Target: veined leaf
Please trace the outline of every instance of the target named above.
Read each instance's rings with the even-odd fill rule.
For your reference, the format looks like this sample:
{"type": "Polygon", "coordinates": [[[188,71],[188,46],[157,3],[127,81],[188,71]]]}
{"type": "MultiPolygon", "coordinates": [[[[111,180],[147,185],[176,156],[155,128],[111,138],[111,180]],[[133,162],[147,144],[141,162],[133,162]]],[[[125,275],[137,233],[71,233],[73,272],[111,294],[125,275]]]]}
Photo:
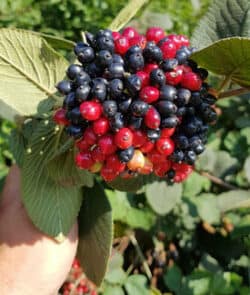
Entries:
{"type": "Polygon", "coordinates": [[[0,29],[0,112],[0,116],[13,121],[16,116],[26,116],[35,114],[38,106],[41,101],[53,95],[56,91],[55,84],[63,78],[65,74],[65,70],[68,64],[64,58],[51,48],[46,41],[39,36],[27,31],[15,29],[0,29]]]}
{"type": "Polygon", "coordinates": [[[79,220],[79,237],[78,256],[84,268],[86,274],[95,284],[100,285],[105,275],[107,265],[111,250],[112,238],[112,217],[111,208],[103,189],[97,182],[93,188],[84,188],[84,199],[80,213],[79,220]]]}
{"type": "Polygon", "coordinates": [[[109,28],[114,31],[118,31],[123,27],[133,18],[143,5],[147,3],[149,1],[147,0],[130,0],[127,5],[123,8],[110,25],[109,28]]]}
{"type": "Polygon", "coordinates": [[[70,187],[59,185],[52,180],[47,172],[46,164],[53,156],[57,148],[59,132],[55,124],[49,121],[42,121],[36,129],[29,142],[29,146],[24,157],[23,167],[21,171],[22,181],[22,199],[25,207],[33,223],[43,232],[54,238],[61,242],[69,232],[77,217],[82,201],[82,195],[81,190],[77,187],[70,187]]]}
{"type": "Polygon", "coordinates": [[[197,62],[200,66],[204,67],[212,72],[216,74],[225,76],[231,78],[232,81],[246,87],[250,87],[250,47],[250,38],[232,37],[234,38],[229,38],[218,41],[201,50],[194,53],[191,58],[197,62]]]}
{"type": "Polygon", "coordinates": [[[221,39],[236,36],[246,37],[250,37],[250,4],[249,0],[215,0],[212,4],[209,9],[205,15],[200,21],[198,25],[193,34],[191,42],[192,45],[198,48],[204,48],[221,39]]]}

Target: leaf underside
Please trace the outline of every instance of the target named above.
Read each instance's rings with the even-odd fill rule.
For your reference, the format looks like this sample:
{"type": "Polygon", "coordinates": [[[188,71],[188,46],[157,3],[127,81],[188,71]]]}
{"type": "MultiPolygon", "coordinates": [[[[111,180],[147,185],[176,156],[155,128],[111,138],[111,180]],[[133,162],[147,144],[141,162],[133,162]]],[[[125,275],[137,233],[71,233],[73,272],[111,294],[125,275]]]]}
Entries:
{"type": "Polygon", "coordinates": [[[55,84],[64,77],[66,68],[68,64],[66,60],[49,46],[47,42],[39,36],[27,31],[15,29],[0,29],[0,112],[0,116],[13,121],[18,116],[27,116],[35,114],[38,106],[41,101],[56,93],[55,84]]]}
{"type": "Polygon", "coordinates": [[[63,240],[70,230],[76,219],[81,205],[82,197],[81,190],[76,187],[70,187],[59,185],[52,180],[47,172],[46,165],[56,151],[59,134],[54,123],[47,121],[42,121],[39,126],[38,126],[29,143],[29,147],[25,153],[22,171],[22,199],[25,207],[33,223],[43,232],[55,238],[59,241],[63,240]]]}

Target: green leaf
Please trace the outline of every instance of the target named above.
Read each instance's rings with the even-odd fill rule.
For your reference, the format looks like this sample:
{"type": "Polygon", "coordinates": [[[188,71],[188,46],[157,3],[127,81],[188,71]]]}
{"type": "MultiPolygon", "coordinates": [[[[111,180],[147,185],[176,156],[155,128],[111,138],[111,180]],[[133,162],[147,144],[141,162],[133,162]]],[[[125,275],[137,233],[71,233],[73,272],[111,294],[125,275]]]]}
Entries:
{"type": "Polygon", "coordinates": [[[154,182],[146,186],[146,197],[148,202],[152,208],[156,213],[160,215],[164,215],[170,212],[180,200],[182,195],[182,185],[180,184],[169,185],[164,181],[160,181],[162,182],[154,182]]]}
{"type": "Polygon", "coordinates": [[[78,256],[84,268],[84,270],[89,279],[99,286],[104,278],[106,272],[108,260],[110,255],[112,240],[112,217],[111,208],[107,198],[103,189],[97,182],[93,188],[84,188],[84,198],[79,217],[79,237],[78,256]]]}
{"type": "Polygon", "coordinates": [[[130,0],[128,3],[119,13],[109,26],[109,29],[113,31],[118,31],[126,25],[136,14],[144,4],[148,2],[148,0],[130,0]]]}
{"type": "Polygon", "coordinates": [[[238,275],[235,273],[227,272],[223,272],[225,273],[216,273],[213,277],[211,285],[211,291],[215,293],[216,294],[221,295],[225,294],[225,295],[229,294],[233,294],[237,293],[236,291],[238,290],[242,282],[242,278],[238,275]]]}
{"type": "Polygon", "coordinates": [[[218,207],[221,212],[225,212],[231,210],[244,207],[250,207],[250,191],[240,190],[234,190],[232,191],[226,192],[221,194],[217,196],[217,201],[218,207]]]}
{"type": "Polygon", "coordinates": [[[232,237],[237,238],[244,236],[249,235],[250,231],[250,214],[247,215],[243,217],[242,217],[239,223],[235,225],[235,227],[232,233],[231,232],[232,237]]]}
{"type": "Polygon", "coordinates": [[[18,116],[27,116],[35,114],[38,106],[41,101],[53,95],[56,91],[55,84],[63,78],[65,74],[65,70],[68,64],[66,60],[49,46],[47,42],[40,37],[27,31],[15,29],[0,29],[0,111],[0,115],[12,121],[18,116]]]}
{"type": "Polygon", "coordinates": [[[105,282],[107,282],[111,284],[118,284],[122,285],[125,280],[127,276],[123,269],[121,268],[117,268],[112,270],[111,270],[106,274],[105,278],[105,282]]]}
{"type": "Polygon", "coordinates": [[[208,191],[211,185],[211,182],[206,178],[195,172],[194,171],[184,183],[183,185],[184,189],[183,194],[185,196],[194,196],[199,194],[203,189],[207,191],[208,191]]]}
{"type": "Polygon", "coordinates": [[[211,274],[207,272],[203,271],[195,271],[190,275],[185,278],[185,281],[182,289],[180,293],[178,294],[183,295],[181,294],[190,295],[205,295],[209,294],[210,287],[211,281],[211,274]]]}
{"type": "Polygon", "coordinates": [[[144,184],[144,181],[142,176],[139,176],[128,179],[124,179],[120,177],[117,177],[114,181],[110,182],[108,182],[108,185],[114,189],[121,191],[130,192],[135,192],[139,190],[144,184]]]}
{"type": "Polygon", "coordinates": [[[216,259],[209,255],[210,254],[204,253],[201,258],[200,261],[199,268],[202,269],[209,271],[213,273],[214,273],[221,270],[221,268],[219,264],[216,259]]]}
{"type": "Polygon", "coordinates": [[[191,58],[197,62],[199,66],[203,67],[216,74],[225,76],[230,78],[233,82],[237,83],[242,86],[249,87],[250,85],[250,49],[250,38],[245,38],[234,37],[232,38],[223,39],[212,44],[205,48],[195,52],[191,58]]]}
{"type": "Polygon", "coordinates": [[[202,194],[198,197],[196,198],[195,203],[196,204],[198,213],[201,219],[210,223],[218,224],[220,221],[220,211],[217,204],[216,196],[211,194],[202,194]]]}
{"type": "Polygon", "coordinates": [[[141,275],[137,274],[139,275],[135,275],[129,276],[124,285],[128,295],[149,295],[150,293],[148,288],[147,287],[147,280],[145,276],[141,275]]]}
{"type": "Polygon", "coordinates": [[[21,176],[22,182],[22,199],[29,216],[35,225],[42,231],[50,236],[55,237],[58,241],[62,241],[66,235],[67,235],[75,221],[81,205],[82,199],[81,190],[76,187],[67,187],[56,184],[50,177],[47,172],[46,165],[57,149],[58,137],[60,134],[55,124],[49,121],[42,121],[37,128],[30,139],[29,146],[25,154],[24,159],[21,176]]]}
{"type": "Polygon", "coordinates": [[[181,287],[182,281],[182,274],[181,269],[177,266],[175,265],[173,266],[167,270],[167,271],[164,275],[164,281],[166,285],[170,290],[175,292],[178,294],[179,291],[181,287]]]}
{"type": "Polygon", "coordinates": [[[250,4],[248,0],[215,0],[212,4],[209,9],[205,15],[200,21],[198,25],[193,34],[192,40],[191,41],[192,45],[198,48],[203,48],[208,46],[220,39],[236,36],[246,37],[250,37],[250,4]]]}
{"type": "Polygon", "coordinates": [[[70,150],[57,156],[50,161],[47,166],[48,173],[53,180],[57,183],[64,186],[76,186],[80,187],[83,186],[92,187],[94,184],[94,179],[93,174],[92,174],[86,170],[81,170],[76,167],[74,159],[74,150],[70,150]]]}
{"type": "Polygon", "coordinates": [[[10,151],[14,157],[14,158],[16,162],[19,167],[22,167],[23,163],[24,156],[25,152],[25,149],[27,142],[24,137],[20,130],[16,129],[13,129],[10,136],[10,151]]]}
{"type": "Polygon", "coordinates": [[[112,285],[111,287],[111,285],[107,285],[107,287],[105,287],[103,294],[104,295],[125,295],[125,294],[121,286],[112,285]]]}
{"type": "Polygon", "coordinates": [[[31,32],[33,34],[37,35],[41,37],[47,41],[53,48],[57,49],[72,50],[76,43],[70,40],[66,39],[56,36],[46,34],[42,33],[38,33],[33,31],[28,31],[31,32]]]}
{"type": "Polygon", "coordinates": [[[124,223],[133,228],[141,228],[145,230],[149,230],[153,225],[155,221],[155,217],[153,213],[147,208],[136,208],[131,205],[127,197],[127,194],[122,192],[116,191],[106,190],[109,201],[110,201],[113,213],[113,219],[117,221],[122,221],[120,222],[124,223]]]}

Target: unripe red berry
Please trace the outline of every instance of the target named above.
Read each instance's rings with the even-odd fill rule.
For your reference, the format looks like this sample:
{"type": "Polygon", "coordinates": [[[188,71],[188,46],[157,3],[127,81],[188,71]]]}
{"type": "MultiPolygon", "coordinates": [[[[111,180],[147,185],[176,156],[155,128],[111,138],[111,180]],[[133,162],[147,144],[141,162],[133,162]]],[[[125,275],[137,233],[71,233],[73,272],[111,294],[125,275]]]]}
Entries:
{"type": "Polygon", "coordinates": [[[166,72],[165,77],[166,75],[166,82],[171,85],[176,85],[180,83],[182,81],[183,77],[183,70],[181,66],[177,66],[175,69],[169,72],[166,72]]]}
{"type": "Polygon", "coordinates": [[[163,128],[161,131],[161,137],[163,138],[167,137],[171,137],[174,133],[176,128],[163,128]]]}
{"type": "Polygon", "coordinates": [[[149,74],[151,73],[151,71],[159,68],[158,64],[150,63],[152,64],[146,64],[143,69],[143,71],[149,74]]]}
{"type": "Polygon", "coordinates": [[[133,140],[133,135],[132,131],[128,128],[122,128],[115,134],[114,141],[117,147],[119,147],[121,149],[126,149],[132,146],[133,140]]]}
{"type": "Polygon", "coordinates": [[[53,121],[54,120],[56,124],[61,125],[69,125],[70,123],[66,118],[66,110],[62,108],[61,108],[59,109],[55,112],[55,113],[53,117],[53,121]]]}
{"type": "Polygon", "coordinates": [[[145,102],[150,104],[158,100],[159,99],[159,95],[160,93],[158,89],[152,86],[147,86],[143,88],[142,88],[139,95],[142,101],[143,100],[145,102]]]}
{"type": "Polygon", "coordinates": [[[89,146],[90,146],[86,141],[84,138],[81,139],[75,142],[76,147],[81,151],[85,151],[88,150],[89,146]]]}
{"type": "Polygon", "coordinates": [[[145,133],[140,130],[135,130],[133,133],[133,146],[136,148],[143,146],[147,141],[147,137],[145,133]]]}
{"type": "Polygon", "coordinates": [[[91,146],[95,144],[97,140],[97,137],[95,133],[94,132],[92,127],[88,127],[88,129],[87,127],[83,134],[83,140],[86,141],[89,146],[91,146]]]}
{"type": "Polygon", "coordinates": [[[142,168],[138,168],[138,171],[140,174],[147,175],[153,172],[153,164],[149,159],[148,157],[144,157],[145,160],[144,165],[142,168]]]}
{"type": "Polygon", "coordinates": [[[91,153],[89,152],[79,152],[81,153],[77,153],[75,159],[76,166],[80,168],[81,169],[89,169],[94,163],[93,158],[92,160],[91,153]]]}
{"type": "Polygon", "coordinates": [[[102,117],[97,120],[93,122],[93,129],[94,133],[98,135],[98,136],[106,134],[109,130],[110,128],[109,121],[106,117],[102,117]]]}
{"type": "Polygon", "coordinates": [[[149,83],[149,74],[147,72],[141,71],[139,71],[135,74],[140,78],[142,85],[141,83],[141,87],[144,87],[148,85],[149,83]]]}
{"type": "Polygon", "coordinates": [[[157,110],[153,107],[150,107],[146,114],[144,118],[144,122],[147,127],[151,129],[156,129],[160,126],[161,120],[160,115],[157,110]]]}
{"type": "Polygon", "coordinates": [[[162,154],[163,154],[167,156],[168,156],[173,153],[175,146],[173,140],[169,138],[159,138],[161,139],[157,140],[156,145],[157,150],[162,154]]]}
{"type": "Polygon", "coordinates": [[[202,80],[198,74],[191,72],[189,72],[184,74],[181,82],[181,86],[184,88],[186,88],[192,91],[199,91],[202,85],[202,80]]]}
{"type": "Polygon", "coordinates": [[[165,34],[164,30],[162,28],[158,27],[152,27],[148,29],[146,33],[146,37],[148,41],[154,41],[156,43],[162,39],[163,37],[164,39],[165,34]]]}
{"type": "Polygon", "coordinates": [[[100,146],[100,151],[105,155],[109,155],[114,153],[117,149],[117,148],[114,142],[114,138],[113,135],[109,134],[105,135],[104,135],[99,139],[98,144],[99,148],[100,146]]]}
{"type": "Polygon", "coordinates": [[[96,146],[91,152],[92,160],[93,158],[94,162],[104,162],[106,157],[101,151],[100,147],[98,146],[96,146]]]}
{"type": "Polygon", "coordinates": [[[129,41],[127,37],[123,36],[121,36],[121,37],[115,40],[115,52],[122,55],[125,54],[129,47],[129,41]]]}
{"type": "Polygon", "coordinates": [[[100,103],[99,102],[91,101],[84,101],[80,106],[80,111],[83,118],[89,121],[93,121],[99,119],[102,113],[102,107],[100,103]]]}
{"type": "Polygon", "coordinates": [[[163,154],[159,153],[159,151],[155,149],[151,151],[148,155],[148,157],[153,164],[161,163],[166,161],[166,156],[163,154]]]}
{"type": "Polygon", "coordinates": [[[175,34],[169,34],[171,35],[167,35],[167,38],[175,44],[177,50],[181,48],[183,46],[182,43],[180,36],[175,34]]]}
{"type": "Polygon", "coordinates": [[[164,177],[171,167],[171,162],[167,160],[164,162],[160,163],[156,163],[154,166],[154,173],[159,177],[164,177]]]}
{"type": "Polygon", "coordinates": [[[129,40],[130,47],[131,46],[137,45],[143,49],[145,48],[147,42],[146,38],[142,35],[139,35],[134,37],[130,39],[129,40]]]}
{"type": "Polygon", "coordinates": [[[153,150],[155,145],[154,142],[152,142],[148,140],[144,145],[140,147],[140,150],[144,153],[149,153],[153,150]]]}
{"type": "Polygon", "coordinates": [[[176,48],[175,43],[170,40],[168,40],[162,44],[160,48],[162,52],[163,56],[164,59],[168,59],[173,58],[176,56],[176,48]]]}
{"type": "Polygon", "coordinates": [[[115,172],[109,167],[105,165],[104,165],[101,170],[100,173],[100,174],[105,181],[108,182],[112,181],[116,178],[118,174],[115,172]]]}
{"type": "Polygon", "coordinates": [[[115,154],[108,156],[106,160],[106,166],[112,169],[112,170],[117,172],[120,173],[124,171],[126,167],[126,164],[125,163],[121,163],[117,155],[115,154]]]}
{"type": "Polygon", "coordinates": [[[135,28],[131,27],[128,27],[124,28],[124,29],[122,33],[122,36],[124,36],[128,38],[129,39],[136,37],[140,36],[139,35],[139,34],[136,30],[135,28]]]}
{"type": "Polygon", "coordinates": [[[117,32],[113,31],[112,34],[113,40],[115,41],[122,36],[121,35],[119,32],[117,32]]]}

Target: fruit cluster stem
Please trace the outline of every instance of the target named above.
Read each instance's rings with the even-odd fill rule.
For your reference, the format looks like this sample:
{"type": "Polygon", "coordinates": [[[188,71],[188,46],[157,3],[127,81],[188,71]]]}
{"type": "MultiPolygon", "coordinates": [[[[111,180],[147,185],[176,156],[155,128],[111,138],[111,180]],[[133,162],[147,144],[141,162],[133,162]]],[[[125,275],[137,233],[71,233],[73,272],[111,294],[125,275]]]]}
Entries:
{"type": "Polygon", "coordinates": [[[244,87],[240,88],[229,90],[222,92],[218,95],[218,99],[226,98],[228,97],[237,96],[245,94],[250,93],[250,87],[244,87]]]}

